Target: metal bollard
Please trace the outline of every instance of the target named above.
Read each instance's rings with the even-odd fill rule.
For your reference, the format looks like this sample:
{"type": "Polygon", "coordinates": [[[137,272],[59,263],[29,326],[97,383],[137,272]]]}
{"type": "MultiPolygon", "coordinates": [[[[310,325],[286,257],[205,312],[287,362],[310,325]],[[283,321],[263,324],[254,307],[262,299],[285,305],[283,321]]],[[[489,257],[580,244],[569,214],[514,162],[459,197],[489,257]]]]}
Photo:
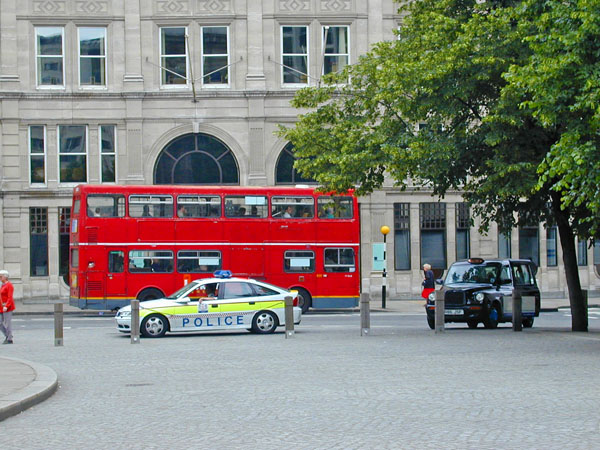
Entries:
{"type": "Polygon", "coordinates": [[[370,332],[370,295],[367,293],[362,293],[360,297],[360,304],[361,326],[361,336],[367,336],[370,332]]]}
{"type": "Polygon", "coordinates": [[[522,331],[522,298],[521,293],[518,289],[514,289],[512,295],[512,327],[513,331],[518,332],[522,331]]]}
{"type": "Polygon", "coordinates": [[[139,300],[132,300],[131,303],[131,344],[140,344],[140,333],[139,310],[139,300]]]}
{"type": "Polygon", "coordinates": [[[445,302],[444,298],[438,298],[443,296],[438,294],[440,293],[436,293],[435,308],[435,334],[442,333],[445,331],[445,302]]]}
{"type": "Polygon", "coordinates": [[[63,303],[54,303],[54,335],[55,337],[54,342],[54,346],[63,346],[63,303]]]}
{"type": "Polygon", "coordinates": [[[293,337],[295,333],[294,328],[293,305],[293,298],[290,296],[286,296],[284,300],[285,302],[285,339],[293,337]]]}
{"type": "Polygon", "coordinates": [[[582,292],[584,307],[585,322],[586,326],[586,332],[587,330],[587,325],[589,320],[588,317],[588,290],[584,289],[583,288],[582,292]]]}

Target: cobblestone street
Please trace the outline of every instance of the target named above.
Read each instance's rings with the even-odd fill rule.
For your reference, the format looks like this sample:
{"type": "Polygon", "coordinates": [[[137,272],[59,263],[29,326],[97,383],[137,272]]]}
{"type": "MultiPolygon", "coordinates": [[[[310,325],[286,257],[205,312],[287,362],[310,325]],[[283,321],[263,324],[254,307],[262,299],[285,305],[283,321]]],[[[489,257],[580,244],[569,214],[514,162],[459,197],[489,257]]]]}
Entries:
{"type": "Polygon", "coordinates": [[[359,315],[305,316],[293,339],[285,339],[282,331],[274,335],[212,334],[145,339],[138,345],[131,345],[129,336],[117,334],[110,319],[95,319],[100,325],[67,327],[63,347],[54,347],[51,330],[18,328],[16,345],[2,347],[2,356],[28,359],[49,366],[57,372],[60,388],[50,399],[1,423],[0,444],[1,448],[47,449],[116,448],[154,449],[205,448],[297,448],[302,449],[337,448],[467,448],[490,449],[542,448],[563,449],[600,448],[600,420],[598,413],[600,394],[596,381],[600,368],[600,332],[581,334],[562,329],[538,327],[514,334],[509,327],[496,330],[453,328],[438,336],[426,327],[423,315],[414,327],[411,315],[379,313],[372,316],[373,335],[359,336],[359,315]]]}

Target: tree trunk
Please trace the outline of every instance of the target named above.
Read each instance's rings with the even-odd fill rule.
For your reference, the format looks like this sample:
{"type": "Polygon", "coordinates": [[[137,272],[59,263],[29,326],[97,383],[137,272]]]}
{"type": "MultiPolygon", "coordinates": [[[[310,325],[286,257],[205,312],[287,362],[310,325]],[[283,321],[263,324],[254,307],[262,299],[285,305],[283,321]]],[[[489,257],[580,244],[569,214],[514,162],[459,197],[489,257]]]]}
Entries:
{"type": "MultiPolygon", "coordinates": [[[[563,255],[563,260],[571,310],[572,322],[572,331],[588,331],[588,320],[586,307],[581,287],[577,263],[575,240],[573,230],[569,222],[569,216],[568,212],[560,210],[560,207],[553,207],[554,211],[560,238],[563,255]]],[[[559,205],[560,198],[553,198],[553,205],[559,205]]]]}

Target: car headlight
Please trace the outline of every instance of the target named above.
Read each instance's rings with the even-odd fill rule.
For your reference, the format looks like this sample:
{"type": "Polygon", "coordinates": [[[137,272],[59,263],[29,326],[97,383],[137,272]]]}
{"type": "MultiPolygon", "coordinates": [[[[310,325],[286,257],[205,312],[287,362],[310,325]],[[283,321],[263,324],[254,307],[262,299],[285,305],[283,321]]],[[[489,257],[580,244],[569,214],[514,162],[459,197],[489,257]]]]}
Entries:
{"type": "Polygon", "coordinates": [[[435,302],[436,296],[435,290],[434,292],[431,292],[428,296],[428,300],[432,302],[435,302]]]}
{"type": "Polygon", "coordinates": [[[482,302],[484,300],[485,296],[483,293],[480,292],[475,295],[475,300],[479,302],[482,302]]]}
{"type": "Polygon", "coordinates": [[[130,317],[131,315],[131,311],[118,311],[117,316],[118,317],[130,317]]]}

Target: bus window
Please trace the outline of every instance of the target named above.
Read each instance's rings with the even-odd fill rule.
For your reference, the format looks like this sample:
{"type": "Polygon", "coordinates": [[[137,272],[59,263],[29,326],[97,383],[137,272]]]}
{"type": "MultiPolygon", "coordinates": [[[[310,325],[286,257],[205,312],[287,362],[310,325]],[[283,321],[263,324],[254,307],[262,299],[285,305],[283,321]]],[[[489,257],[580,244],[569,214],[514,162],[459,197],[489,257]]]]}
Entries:
{"type": "Polygon", "coordinates": [[[76,199],[73,204],[73,209],[72,214],[74,215],[78,215],[80,210],[80,200],[78,199],[76,199]]]}
{"type": "Polygon", "coordinates": [[[256,196],[249,195],[245,196],[225,196],[225,213],[226,217],[267,218],[267,200],[266,196],[256,196]]]}
{"type": "Polygon", "coordinates": [[[286,251],[284,254],[284,271],[292,273],[298,272],[305,273],[314,272],[315,267],[314,258],[314,251],[286,251]]]}
{"type": "Polygon", "coordinates": [[[355,272],[354,253],[353,248],[326,248],[324,252],[324,268],[325,272],[355,272]]]}
{"type": "Polygon", "coordinates": [[[177,197],[177,203],[178,207],[177,212],[178,217],[192,217],[196,218],[205,217],[221,217],[221,202],[219,196],[182,195],[177,197]]]}
{"type": "Polygon", "coordinates": [[[157,250],[131,250],[129,253],[129,272],[135,273],[144,272],[171,273],[173,268],[173,251],[157,250]]]}
{"type": "Polygon", "coordinates": [[[79,267],[79,250],[78,248],[75,248],[71,249],[71,267],[74,268],[74,269],[79,267]]]}
{"type": "Polygon", "coordinates": [[[312,197],[282,197],[274,196],[271,201],[272,203],[272,209],[271,213],[273,218],[310,218],[314,217],[314,201],[312,197]]]}
{"type": "Polygon", "coordinates": [[[339,218],[346,219],[351,219],[353,216],[353,202],[351,197],[331,196],[320,196],[318,199],[318,217],[325,219],[339,218]]]}
{"type": "Polygon", "coordinates": [[[169,195],[129,195],[129,216],[134,218],[143,217],[157,217],[166,218],[173,217],[173,197],[169,195]]]}
{"type": "Polygon", "coordinates": [[[108,258],[108,273],[120,273],[124,272],[124,251],[110,251],[108,258]]]}
{"type": "Polygon", "coordinates": [[[217,270],[221,269],[221,251],[206,251],[182,250],[177,253],[177,270],[181,273],[211,273],[217,270]]]}
{"type": "Polygon", "coordinates": [[[124,195],[117,194],[113,195],[105,194],[98,195],[94,194],[90,194],[87,198],[87,213],[89,217],[125,217],[125,199],[124,195]]]}

